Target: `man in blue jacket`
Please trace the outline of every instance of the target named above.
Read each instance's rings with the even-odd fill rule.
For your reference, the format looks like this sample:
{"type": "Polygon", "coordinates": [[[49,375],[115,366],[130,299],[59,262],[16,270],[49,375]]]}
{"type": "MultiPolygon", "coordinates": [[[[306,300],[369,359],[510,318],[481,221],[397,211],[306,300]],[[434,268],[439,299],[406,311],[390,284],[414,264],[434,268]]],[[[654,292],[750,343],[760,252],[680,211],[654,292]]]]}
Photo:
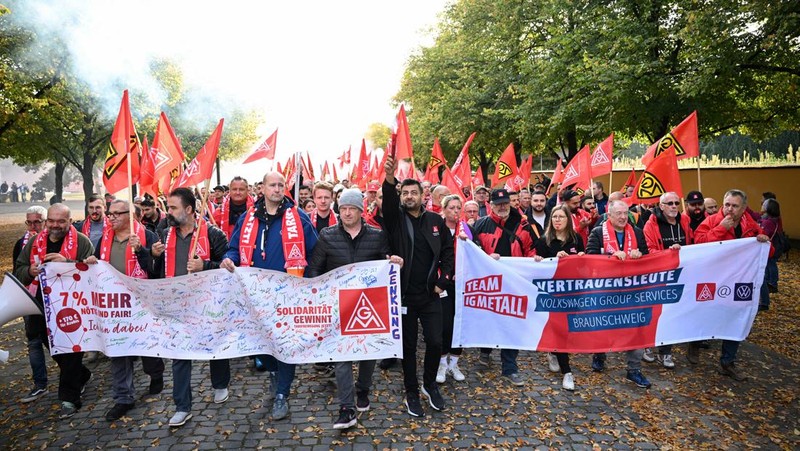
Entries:
{"type": "MultiPolygon", "coordinates": [[[[307,265],[306,255],[310,256],[317,242],[317,234],[307,214],[296,206],[290,199],[284,196],[286,182],[284,176],[278,172],[269,172],[263,177],[263,198],[241,215],[231,236],[228,252],[219,266],[233,272],[236,266],[249,266],[298,274],[307,265]]],[[[287,401],[295,373],[295,365],[281,362],[271,356],[266,356],[265,361],[272,382],[270,391],[275,397],[272,412],[272,418],[278,420],[287,417],[289,411],[287,401]]]]}

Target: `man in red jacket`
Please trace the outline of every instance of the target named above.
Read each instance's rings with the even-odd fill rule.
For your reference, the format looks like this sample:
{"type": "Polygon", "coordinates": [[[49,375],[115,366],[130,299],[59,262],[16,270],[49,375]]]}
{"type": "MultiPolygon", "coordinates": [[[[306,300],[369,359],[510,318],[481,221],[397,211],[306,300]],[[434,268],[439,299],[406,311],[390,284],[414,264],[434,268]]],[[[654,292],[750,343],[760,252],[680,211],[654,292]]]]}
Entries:
{"type": "MultiPolygon", "coordinates": [[[[746,210],[747,196],[743,191],[733,189],[724,194],[722,208],[719,212],[706,218],[695,231],[694,243],[701,243],[730,240],[755,236],[760,243],[769,243],[769,237],[765,235],[759,225],[749,216],[744,214],[746,210]]],[[[737,370],[735,364],[736,356],[740,342],[723,339],[720,360],[721,366],[719,373],[741,382],[747,378],[737,370]]],[[[689,361],[695,363],[699,357],[699,347],[693,344],[689,349],[689,361]]]]}

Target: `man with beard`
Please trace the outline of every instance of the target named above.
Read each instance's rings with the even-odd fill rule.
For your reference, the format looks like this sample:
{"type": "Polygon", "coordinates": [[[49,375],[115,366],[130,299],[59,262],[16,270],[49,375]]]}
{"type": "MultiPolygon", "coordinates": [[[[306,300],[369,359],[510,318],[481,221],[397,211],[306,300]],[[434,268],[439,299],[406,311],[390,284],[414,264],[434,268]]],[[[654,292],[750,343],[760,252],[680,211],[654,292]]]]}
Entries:
{"type": "Polygon", "coordinates": [[[103,235],[104,229],[110,225],[107,217],[105,217],[106,205],[104,198],[98,195],[93,195],[89,197],[88,208],[88,217],[82,221],[76,222],[74,225],[78,230],[89,238],[95,248],[99,247],[99,242],[103,235]]]}
{"type": "MultiPolygon", "coordinates": [[[[689,216],[680,214],[679,209],[681,203],[678,195],[673,192],[667,192],[660,197],[659,205],[655,207],[643,230],[649,251],[655,251],[668,249],[678,250],[683,246],[693,244],[693,231],[690,226],[689,216]]],[[[672,345],[658,346],[658,360],[666,368],[671,369],[675,366],[672,354],[672,345]]],[[[656,359],[651,348],[645,348],[643,359],[648,362],[652,362],[656,359]]]]}
{"type": "MultiPolygon", "coordinates": [[[[158,240],[157,235],[145,228],[138,221],[133,221],[133,231],[130,227],[131,223],[129,215],[133,214],[130,203],[125,200],[113,200],[107,214],[111,226],[105,229],[99,247],[95,249],[94,255],[86,259],[86,263],[95,264],[100,260],[108,262],[119,272],[129,277],[143,279],[154,278],[151,248],[158,240]]],[[[106,420],[112,422],[123,417],[127,412],[135,407],[133,376],[134,361],[139,357],[131,356],[111,357],[112,392],[115,405],[106,414],[106,420]]],[[[162,358],[141,356],[143,371],[151,377],[149,393],[155,395],[163,390],[163,380],[164,364],[162,358]]]]}
{"type": "Polygon", "coordinates": [[[299,187],[298,193],[299,197],[298,201],[298,205],[300,204],[307,199],[311,198],[312,194],[312,190],[308,185],[304,184],[299,187]]]}
{"type": "Polygon", "coordinates": [[[142,225],[144,225],[146,229],[156,234],[159,234],[161,229],[165,228],[167,225],[164,214],[156,205],[155,201],[148,196],[141,201],[142,217],[142,225]]]}
{"type": "Polygon", "coordinates": [[[534,192],[531,196],[531,206],[528,218],[531,224],[536,224],[536,227],[540,230],[544,230],[547,224],[549,218],[546,211],[547,197],[544,192],[534,192]]]}
{"type": "Polygon", "coordinates": [[[452,280],[454,269],[454,255],[453,238],[442,217],[424,209],[422,187],[419,181],[408,178],[401,183],[399,197],[395,177],[396,164],[393,158],[388,156],[384,167],[386,176],[382,186],[384,199],[383,208],[386,230],[389,236],[392,253],[403,258],[404,264],[401,273],[401,303],[403,311],[402,331],[403,335],[403,358],[402,362],[406,395],[405,402],[409,415],[420,418],[425,415],[420,400],[420,389],[417,374],[417,360],[418,320],[422,325],[425,342],[425,351],[422,393],[435,410],[444,410],[445,404],[439,391],[436,379],[442,348],[443,315],[440,295],[452,280]]]}
{"type": "Polygon", "coordinates": [[[698,191],[690,191],[685,198],[686,212],[690,220],[690,226],[692,230],[696,230],[699,225],[703,222],[708,215],[706,214],[704,206],[704,197],[702,193],[698,191]]]}
{"type": "MultiPolygon", "coordinates": [[[[256,204],[240,217],[229,243],[229,249],[219,267],[233,272],[236,266],[249,266],[289,273],[301,277],[307,264],[306,255],[312,253],[317,241],[317,234],[307,214],[296,207],[290,199],[284,196],[286,180],[281,173],[273,171],[264,175],[264,201],[256,204]],[[288,233],[290,228],[297,231],[293,234],[288,233]]],[[[277,420],[287,417],[289,413],[288,397],[295,374],[295,365],[282,362],[271,356],[258,356],[264,359],[266,368],[270,372],[271,392],[275,398],[272,411],[272,419],[277,420]]]]}
{"type": "MultiPolygon", "coordinates": [[[[325,229],[320,233],[319,239],[309,262],[308,277],[316,277],[334,269],[349,264],[373,260],[380,260],[389,257],[390,251],[387,235],[384,231],[366,225],[362,217],[363,202],[361,192],[357,189],[348,189],[343,192],[339,199],[340,223],[325,229]]],[[[355,425],[357,421],[356,411],[364,412],[370,409],[369,393],[372,383],[372,377],[375,365],[375,360],[363,360],[358,363],[359,371],[354,394],[353,362],[336,362],[335,367],[336,382],[340,408],[338,418],[333,425],[333,429],[346,429],[355,425]]],[[[403,260],[397,256],[393,256],[389,259],[402,267],[403,260]]]]}
{"type": "MultiPolygon", "coordinates": [[[[70,208],[63,204],[55,203],[47,211],[46,229],[39,233],[25,245],[16,261],[15,277],[24,285],[31,285],[36,279],[38,288],[39,265],[48,262],[76,262],[85,260],[93,254],[93,247],[91,241],[71,225],[70,208]]],[[[68,418],[74,415],[81,406],[81,395],[93,374],[82,364],[83,352],[57,354],[53,356],[60,369],[59,384],[59,399],[61,403],[60,418],[68,418]]],[[[32,326],[42,334],[46,333],[46,326],[44,316],[32,316],[32,326]]],[[[40,286],[36,294],[37,303],[44,304],[40,286]]]]}
{"type": "MultiPolygon", "coordinates": [[[[198,218],[195,210],[196,198],[189,188],[179,188],[172,191],[167,200],[167,228],[161,230],[161,241],[153,245],[153,254],[157,257],[156,268],[160,277],[170,278],[206,270],[217,269],[227,250],[228,242],[221,230],[208,224],[204,219],[198,218]],[[195,239],[197,234],[197,249],[192,249],[195,239]]],[[[191,417],[192,395],[191,375],[192,360],[172,359],[173,381],[173,397],[176,407],[176,412],[169,420],[169,427],[183,426],[191,417]]],[[[230,380],[230,364],[228,359],[210,360],[211,381],[214,392],[214,403],[224,403],[228,398],[228,388],[230,380]]]]}
{"type": "Polygon", "coordinates": [[[715,199],[708,197],[704,198],[704,209],[707,216],[709,216],[717,213],[719,209],[717,201],[715,199]]]}
{"type": "MultiPolygon", "coordinates": [[[[24,316],[28,355],[33,377],[34,387],[26,396],[20,399],[21,404],[31,402],[47,394],[47,371],[43,344],[47,342],[47,337],[43,330],[38,330],[33,327],[33,316],[24,316]]],[[[26,212],[26,233],[15,244],[13,251],[13,270],[16,271],[16,261],[26,244],[42,231],[44,222],[47,212],[45,208],[37,205],[29,208],[26,212]]],[[[32,284],[26,288],[35,296],[37,286],[32,284]]]]}
{"type": "Polygon", "coordinates": [[[244,178],[237,176],[232,179],[229,186],[229,193],[227,198],[223,199],[220,206],[214,213],[214,220],[221,230],[225,233],[226,237],[230,240],[233,231],[238,221],[242,214],[254,205],[253,199],[249,196],[248,183],[244,178]]]}

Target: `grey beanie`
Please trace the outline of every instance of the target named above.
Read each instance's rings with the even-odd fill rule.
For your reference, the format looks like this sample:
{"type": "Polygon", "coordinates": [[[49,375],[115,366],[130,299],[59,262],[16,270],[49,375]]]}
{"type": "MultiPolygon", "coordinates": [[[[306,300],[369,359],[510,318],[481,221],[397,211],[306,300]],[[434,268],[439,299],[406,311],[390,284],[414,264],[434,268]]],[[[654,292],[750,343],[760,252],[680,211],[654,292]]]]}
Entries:
{"type": "Polygon", "coordinates": [[[362,211],[363,211],[364,207],[363,202],[363,196],[360,190],[356,188],[350,188],[352,189],[347,189],[342,192],[339,197],[338,202],[339,207],[346,206],[350,206],[355,207],[362,211]]]}

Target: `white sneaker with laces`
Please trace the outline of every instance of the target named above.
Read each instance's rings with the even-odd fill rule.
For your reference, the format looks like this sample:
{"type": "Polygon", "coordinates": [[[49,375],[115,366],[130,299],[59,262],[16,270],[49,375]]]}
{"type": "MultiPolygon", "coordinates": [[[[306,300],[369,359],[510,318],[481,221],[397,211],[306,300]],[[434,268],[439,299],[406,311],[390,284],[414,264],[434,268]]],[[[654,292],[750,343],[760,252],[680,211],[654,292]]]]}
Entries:
{"type": "Polygon", "coordinates": [[[448,369],[450,373],[455,381],[463,381],[465,380],[465,376],[461,371],[457,363],[451,365],[448,369]]]}
{"type": "Polygon", "coordinates": [[[171,417],[168,423],[169,427],[176,427],[183,426],[188,420],[192,418],[192,414],[189,412],[178,411],[171,417]]]}
{"type": "Polygon", "coordinates": [[[229,393],[227,388],[222,388],[224,389],[214,389],[214,403],[218,404],[223,403],[228,400],[229,396],[229,393]]]}
{"type": "Polygon", "coordinates": [[[660,357],[660,359],[662,364],[665,368],[671,369],[675,367],[675,363],[674,363],[672,354],[666,354],[660,357]]]}
{"type": "Polygon", "coordinates": [[[563,389],[570,391],[574,391],[575,389],[574,378],[572,373],[570,372],[571,373],[566,373],[563,378],[562,385],[563,389]]]}
{"type": "Polygon", "coordinates": [[[645,362],[651,363],[655,361],[656,359],[652,349],[650,348],[645,348],[642,358],[645,362]]]}
{"type": "Polygon", "coordinates": [[[552,353],[548,353],[547,356],[549,370],[552,372],[559,372],[560,370],[560,365],[559,365],[557,357],[552,353]]]}
{"type": "Polygon", "coordinates": [[[447,369],[447,365],[443,364],[440,363],[437,373],[436,380],[437,383],[443,383],[446,381],[447,369]]]}

